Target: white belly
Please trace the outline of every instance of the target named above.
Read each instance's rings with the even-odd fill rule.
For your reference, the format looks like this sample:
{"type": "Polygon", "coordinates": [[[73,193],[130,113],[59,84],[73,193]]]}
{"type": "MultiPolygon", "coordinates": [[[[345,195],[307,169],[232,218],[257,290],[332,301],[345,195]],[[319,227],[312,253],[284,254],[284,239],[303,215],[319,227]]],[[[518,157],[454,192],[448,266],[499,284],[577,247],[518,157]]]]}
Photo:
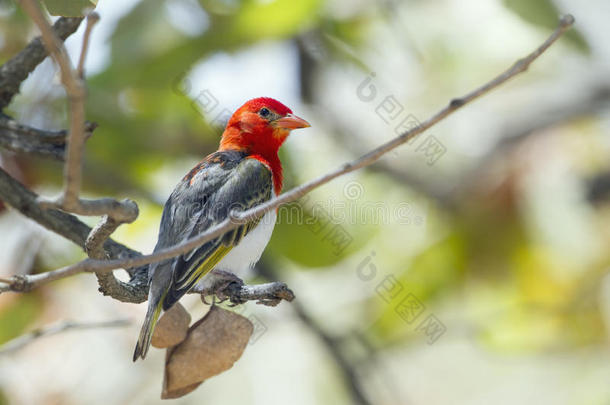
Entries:
{"type": "Polygon", "coordinates": [[[243,274],[257,263],[270,239],[276,222],[277,214],[275,208],[262,217],[258,225],[247,234],[240,243],[231,250],[215,267],[216,269],[229,271],[237,275],[243,274]]]}

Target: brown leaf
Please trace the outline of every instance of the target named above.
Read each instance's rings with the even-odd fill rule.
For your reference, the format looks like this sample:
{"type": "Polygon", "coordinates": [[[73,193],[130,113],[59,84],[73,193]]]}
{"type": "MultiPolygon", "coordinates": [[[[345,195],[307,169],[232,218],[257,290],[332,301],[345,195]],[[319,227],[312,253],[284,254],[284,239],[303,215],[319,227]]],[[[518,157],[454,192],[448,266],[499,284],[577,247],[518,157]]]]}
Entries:
{"type": "MultiPolygon", "coordinates": [[[[191,392],[197,388],[203,382],[199,382],[182,388],[174,389],[169,391],[167,382],[168,378],[167,367],[164,374],[163,386],[162,389],[161,399],[172,399],[179,398],[191,392]]],[[[168,348],[166,352],[166,357],[165,361],[167,366],[168,361],[170,358],[175,348],[168,348]]]]}
{"type": "Polygon", "coordinates": [[[186,387],[177,389],[178,390],[170,391],[166,391],[167,388],[164,385],[164,390],[162,393],[161,399],[174,399],[179,398],[193,391],[203,383],[199,382],[186,387]]]}
{"type": "Polygon", "coordinates": [[[203,381],[228,369],[240,358],[253,332],[253,325],[247,318],[214,305],[205,316],[191,327],[185,340],[176,347],[168,349],[163,387],[162,399],[176,398],[192,391],[203,381]]]}
{"type": "Polygon", "coordinates": [[[165,312],[158,322],[153,333],[151,342],[152,346],[159,348],[164,348],[174,346],[183,341],[186,337],[191,319],[191,317],[184,307],[177,302],[172,308],[165,312]]]}

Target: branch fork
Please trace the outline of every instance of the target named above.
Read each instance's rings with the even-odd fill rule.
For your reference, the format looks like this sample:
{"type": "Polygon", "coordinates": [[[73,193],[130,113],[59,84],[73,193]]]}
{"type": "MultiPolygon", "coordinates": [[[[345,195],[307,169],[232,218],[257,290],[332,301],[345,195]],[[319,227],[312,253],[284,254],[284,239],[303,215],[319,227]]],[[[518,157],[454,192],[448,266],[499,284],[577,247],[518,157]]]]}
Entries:
{"type": "MultiPolygon", "coordinates": [[[[45,47],[60,69],[62,83],[66,91],[70,107],[70,127],[66,144],[64,174],[64,188],[62,193],[57,199],[39,199],[39,206],[44,209],[54,208],[81,215],[94,216],[104,216],[99,224],[93,228],[86,241],[85,250],[90,257],[102,260],[106,258],[103,249],[104,242],[121,224],[134,222],[138,215],[138,207],[134,201],[127,199],[120,201],[109,198],[104,198],[93,200],[87,200],[79,198],[82,180],[82,159],[84,150],[85,134],[85,108],[86,88],[84,78],[84,66],[93,27],[100,19],[99,15],[93,11],[89,12],[86,19],[87,24],[83,39],[83,43],[78,64],[74,70],[63,43],[58,39],[45,16],[34,0],[22,0],[23,7],[40,29],[45,47]]],[[[115,277],[110,274],[97,276],[102,278],[115,277]]]]}

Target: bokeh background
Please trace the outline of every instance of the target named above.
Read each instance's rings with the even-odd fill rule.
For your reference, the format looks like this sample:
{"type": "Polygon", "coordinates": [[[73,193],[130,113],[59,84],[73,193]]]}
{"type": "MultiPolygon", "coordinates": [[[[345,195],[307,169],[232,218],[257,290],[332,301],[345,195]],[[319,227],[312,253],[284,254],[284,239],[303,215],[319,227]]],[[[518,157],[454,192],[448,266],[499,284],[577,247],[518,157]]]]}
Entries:
{"type": "MultiPolygon", "coordinates": [[[[298,300],[269,309],[250,302],[239,310],[256,322],[256,336],[233,368],[205,383],[175,404],[610,404],[610,250],[610,45],[610,4],[605,0],[445,0],[375,1],[321,0],[98,0],[99,23],[94,30],[87,64],[88,90],[87,119],[100,125],[87,144],[84,185],[85,195],[127,197],[139,202],[140,218],[116,231],[113,238],[147,254],[154,246],[163,203],[180,177],[203,157],[216,149],[226,116],[249,98],[266,95],[281,100],[313,125],[290,136],[282,151],[288,189],[358,156],[500,72],[542,43],[563,11],[574,14],[577,26],[524,74],[467,107],[371,167],[334,181],[284,210],[252,283],[278,278],[294,289],[298,300]]],[[[34,329],[66,320],[84,322],[130,319],[127,327],[76,331],[41,338],[13,353],[0,355],[0,404],[159,404],[164,351],[154,349],[145,362],[132,363],[131,354],[146,306],[119,303],[98,293],[94,276],[81,275],[23,294],[0,294],[0,344],[34,329]]],[[[0,276],[42,272],[83,259],[81,249],[5,207],[0,215],[0,276]]],[[[8,112],[23,123],[49,129],[66,128],[66,99],[53,64],[47,60],[28,78],[8,112]]],[[[37,192],[51,196],[61,190],[61,164],[1,151],[2,167],[37,192]]],[[[19,51],[38,32],[14,2],[0,2],[0,58],[3,62],[19,51]]],[[[85,24],[65,43],[74,59],[78,56],[85,24]]],[[[195,320],[207,310],[195,296],[183,300],[195,320]]]]}

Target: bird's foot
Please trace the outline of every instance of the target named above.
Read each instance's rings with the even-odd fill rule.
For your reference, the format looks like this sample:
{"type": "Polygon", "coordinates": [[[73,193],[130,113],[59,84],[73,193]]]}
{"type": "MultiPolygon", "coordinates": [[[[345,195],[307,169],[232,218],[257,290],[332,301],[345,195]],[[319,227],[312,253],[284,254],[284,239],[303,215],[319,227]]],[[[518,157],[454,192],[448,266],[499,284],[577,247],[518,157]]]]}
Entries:
{"type": "Polygon", "coordinates": [[[244,303],[248,301],[239,297],[239,291],[245,284],[243,280],[231,272],[217,269],[212,270],[212,272],[215,277],[214,292],[215,296],[219,299],[221,303],[227,300],[231,302],[230,306],[236,306],[244,303]]]}
{"type": "Polygon", "coordinates": [[[217,269],[213,269],[211,272],[215,277],[218,281],[236,282],[242,285],[244,284],[243,280],[237,276],[233,273],[228,271],[217,269]]]}

